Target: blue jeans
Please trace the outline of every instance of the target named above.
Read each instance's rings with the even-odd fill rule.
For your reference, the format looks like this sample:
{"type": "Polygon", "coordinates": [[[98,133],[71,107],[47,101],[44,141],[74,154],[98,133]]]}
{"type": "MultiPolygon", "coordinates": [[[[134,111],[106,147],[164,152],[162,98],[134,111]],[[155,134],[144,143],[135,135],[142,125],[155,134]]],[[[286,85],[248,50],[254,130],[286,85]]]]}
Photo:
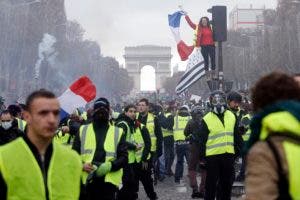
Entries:
{"type": "Polygon", "coordinates": [[[176,150],[177,160],[175,172],[175,182],[179,182],[180,180],[183,176],[183,172],[184,168],[183,163],[184,165],[184,156],[187,162],[188,161],[189,153],[189,144],[176,144],[176,150]]]}
{"type": "Polygon", "coordinates": [[[158,159],[158,164],[157,162],[158,166],[159,174],[159,178],[164,177],[165,175],[165,166],[164,159],[165,161],[164,148],[165,148],[163,144],[162,146],[162,154],[158,159]]]}

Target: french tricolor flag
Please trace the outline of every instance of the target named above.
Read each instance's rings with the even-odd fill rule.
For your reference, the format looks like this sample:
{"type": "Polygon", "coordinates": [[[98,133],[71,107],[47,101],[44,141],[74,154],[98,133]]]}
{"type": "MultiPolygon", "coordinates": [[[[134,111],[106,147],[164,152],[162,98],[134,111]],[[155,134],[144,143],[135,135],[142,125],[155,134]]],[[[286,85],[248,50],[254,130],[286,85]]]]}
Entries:
{"type": "Polygon", "coordinates": [[[194,46],[188,46],[181,40],[179,28],[180,28],[180,24],[181,16],[183,15],[182,11],[178,11],[176,12],[168,15],[168,19],[170,28],[173,35],[177,44],[177,50],[179,54],[182,61],[184,61],[188,59],[189,55],[193,52],[194,46]]]}
{"type": "Polygon", "coordinates": [[[58,99],[60,103],[61,109],[61,114],[60,112],[61,119],[63,119],[69,116],[76,108],[83,107],[89,102],[93,100],[96,96],[96,88],[92,81],[87,77],[86,76],[82,76],[71,85],[58,99]]]}

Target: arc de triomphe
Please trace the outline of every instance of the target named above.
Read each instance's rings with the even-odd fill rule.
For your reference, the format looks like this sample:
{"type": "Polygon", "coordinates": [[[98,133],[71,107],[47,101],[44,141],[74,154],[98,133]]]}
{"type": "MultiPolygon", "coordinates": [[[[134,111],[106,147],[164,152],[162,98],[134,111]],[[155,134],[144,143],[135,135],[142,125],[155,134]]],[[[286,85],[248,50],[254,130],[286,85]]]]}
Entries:
{"type": "Polygon", "coordinates": [[[141,87],[140,86],[141,79],[140,81],[141,70],[144,66],[148,65],[152,66],[155,70],[156,84],[156,89],[162,88],[163,81],[167,78],[171,76],[171,57],[172,59],[171,51],[171,47],[167,47],[151,45],[141,45],[143,46],[129,47],[125,47],[125,56],[124,54],[125,62],[125,68],[127,69],[129,76],[133,78],[134,82],[134,89],[140,91],[141,87]]]}

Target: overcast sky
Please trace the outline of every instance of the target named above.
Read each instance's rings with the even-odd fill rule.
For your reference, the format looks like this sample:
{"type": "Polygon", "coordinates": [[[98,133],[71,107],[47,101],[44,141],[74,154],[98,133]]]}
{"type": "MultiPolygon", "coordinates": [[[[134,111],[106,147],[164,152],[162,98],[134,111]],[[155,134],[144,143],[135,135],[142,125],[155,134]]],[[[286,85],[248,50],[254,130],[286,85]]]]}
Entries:
{"type": "MultiPolygon", "coordinates": [[[[168,24],[167,15],[172,13],[178,10],[178,5],[182,5],[194,22],[197,22],[201,16],[207,15],[211,19],[211,15],[206,10],[214,5],[226,5],[228,14],[237,5],[240,7],[250,7],[250,3],[255,8],[260,8],[264,5],[268,8],[275,8],[278,0],[187,0],[114,0],[65,0],[66,10],[68,19],[78,21],[86,31],[85,38],[97,41],[100,45],[103,56],[110,56],[114,57],[122,64],[124,64],[123,54],[125,46],[132,46],[148,44],[167,46],[171,46],[173,55],[172,64],[172,68],[178,61],[181,69],[185,63],[179,62],[179,58],[176,52],[176,44],[170,31],[168,24]]],[[[181,23],[182,37],[187,44],[192,44],[193,31],[189,28],[183,19],[181,23]]]]}

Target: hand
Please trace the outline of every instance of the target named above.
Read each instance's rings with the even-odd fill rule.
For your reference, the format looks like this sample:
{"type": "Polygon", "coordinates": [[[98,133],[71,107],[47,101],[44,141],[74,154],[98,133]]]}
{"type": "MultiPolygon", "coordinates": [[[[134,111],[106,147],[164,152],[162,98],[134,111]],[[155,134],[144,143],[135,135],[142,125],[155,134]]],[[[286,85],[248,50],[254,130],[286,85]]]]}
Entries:
{"type": "Polygon", "coordinates": [[[181,13],[186,16],[189,14],[187,12],[182,10],[181,13]]]}
{"type": "Polygon", "coordinates": [[[148,162],[144,161],[142,161],[142,169],[147,170],[148,168],[148,162]]]}
{"type": "Polygon", "coordinates": [[[139,144],[136,144],[136,151],[138,151],[142,149],[143,145],[139,144]]]}
{"type": "Polygon", "coordinates": [[[187,15],[187,12],[184,10],[182,5],[180,5],[178,6],[180,10],[183,15],[187,15]]]}
{"type": "Polygon", "coordinates": [[[83,166],[83,171],[88,172],[86,173],[90,173],[94,170],[95,170],[94,166],[90,163],[85,163],[83,166]]]}
{"type": "Polygon", "coordinates": [[[67,126],[63,126],[61,127],[62,133],[69,133],[69,127],[67,126]]]}
{"type": "Polygon", "coordinates": [[[101,177],[105,175],[111,171],[112,163],[110,162],[105,162],[103,163],[97,168],[96,173],[97,176],[101,177]]]}

